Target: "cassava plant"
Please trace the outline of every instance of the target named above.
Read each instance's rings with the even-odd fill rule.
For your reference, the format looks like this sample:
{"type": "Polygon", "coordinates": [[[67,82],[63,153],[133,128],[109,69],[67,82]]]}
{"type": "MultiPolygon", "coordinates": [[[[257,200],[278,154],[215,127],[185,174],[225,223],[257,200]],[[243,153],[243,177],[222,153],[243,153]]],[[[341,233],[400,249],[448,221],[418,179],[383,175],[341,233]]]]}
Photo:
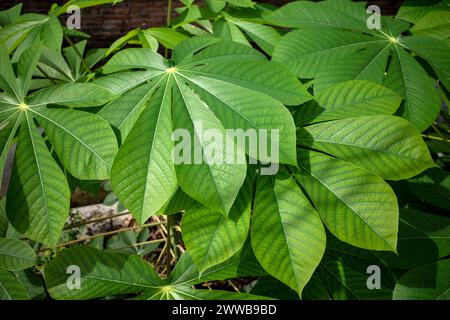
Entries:
{"type": "Polygon", "coordinates": [[[369,28],[365,4],[345,0],[295,1],[278,8],[249,1],[183,1],[174,20],[169,12],[166,26],[132,30],[106,49],[88,50],[88,40],[77,41],[81,35],[61,27],[58,17],[72,4],[83,8],[117,1],[74,1],[52,7],[48,15],[21,14],[20,5],[0,13],[0,177],[3,182],[0,204],[0,298],[5,299],[89,299],[110,297],[145,300],[205,299],[449,299],[450,212],[450,136],[448,98],[450,86],[449,1],[429,6],[407,0],[396,17],[379,16],[379,28],[369,28]],[[64,231],[84,224],[68,224],[71,190],[68,181],[81,188],[88,182],[111,193],[105,203],[121,202],[119,207],[131,214],[135,225],[66,242],[64,231]],[[202,284],[240,278],[250,283],[234,291],[206,290],[202,284]],[[381,282],[370,289],[368,277],[374,269],[382,273],[381,282]],[[68,281],[68,269],[78,267],[76,291],[68,281]],[[165,238],[155,240],[154,226],[165,238]]]}

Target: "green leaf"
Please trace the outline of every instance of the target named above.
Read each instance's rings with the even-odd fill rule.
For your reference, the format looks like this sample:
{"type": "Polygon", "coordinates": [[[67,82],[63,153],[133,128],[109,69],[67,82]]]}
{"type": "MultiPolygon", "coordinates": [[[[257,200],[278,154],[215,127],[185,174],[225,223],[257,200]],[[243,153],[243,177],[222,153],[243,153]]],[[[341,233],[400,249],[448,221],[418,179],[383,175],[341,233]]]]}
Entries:
{"type": "Polygon", "coordinates": [[[64,106],[81,108],[82,107],[93,107],[102,105],[111,100],[113,97],[112,93],[108,90],[95,84],[81,83],[69,83],[67,84],[62,84],[49,87],[40,90],[34,93],[29,99],[28,103],[30,107],[52,104],[56,104],[64,106]]]}
{"type": "Polygon", "coordinates": [[[240,30],[236,25],[230,22],[223,19],[215,21],[213,28],[213,32],[214,36],[218,37],[226,41],[232,41],[247,46],[251,47],[251,46],[244,34],[240,30]]]}
{"type": "Polygon", "coordinates": [[[320,261],[325,250],[326,235],[323,226],[317,213],[294,180],[284,169],[275,177],[258,177],[251,231],[251,242],[257,258],[266,271],[293,289],[300,295],[303,289],[320,261]]]}
{"type": "Polygon", "coordinates": [[[0,64],[2,71],[0,74],[0,88],[13,97],[19,100],[23,97],[16,78],[14,72],[12,65],[10,61],[8,53],[5,47],[0,43],[0,64]]]}
{"type": "Polygon", "coordinates": [[[143,223],[167,202],[175,192],[177,188],[176,174],[171,154],[172,146],[171,134],[172,120],[170,105],[172,98],[170,84],[171,79],[167,79],[161,83],[161,89],[154,96],[148,107],[144,109],[123,144],[114,162],[111,175],[111,180],[114,190],[123,204],[130,210],[139,223],[143,223]]]}
{"type": "Polygon", "coordinates": [[[149,49],[133,48],[129,48],[121,51],[114,55],[106,64],[102,69],[105,74],[107,74],[133,68],[147,68],[159,70],[164,71],[167,67],[162,56],[156,53],[149,49]]]}
{"type": "Polygon", "coordinates": [[[193,285],[208,281],[221,280],[243,277],[251,277],[264,275],[268,275],[259,264],[254,255],[249,242],[247,242],[241,250],[232,257],[224,262],[208,269],[202,272],[201,277],[197,268],[188,252],[185,252],[177,263],[171,274],[170,283],[174,285],[192,284],[193,285]]]}
{"type": "Polygon", "coordinates": [[[23,285],[12,273],[2,269],[0,269],[0,300],[27,300],[29,297],[25,287],[23,285]]]}
{"type": "Polygon", "coordinates": [[[100,180],[109,178],[109,172],[114,158],[117,152],[117,143],[114,133],[106,121],[96,115],[74,110],[52,109],[29,109],[34,113],[40,124],[44,129],[46,134],[64,166],[73,176],[79,179],[92,180],[100,180]]]}
{"type": "MultiPolygon", "coordinates": [[[[111,74],[97,79],[92,83],[109,90],[116,95],[123,94],[132,89],[156,77],[162,75],[160,71],[151,70],[147,71],[135,71],[111,74]]],[[[120,98],[112,102],[119,100],[120,98]]],[[[107,106],[104,107],[107,108],[107,106]]]]}
{"type": "Polygon", "coordinates": [[[0,165],[0,181],[3,181],[4,168],[6,160],[14,139],[16,131],[19,125],[20,113],[14,108],[8,108],[8,109],[0,111],[0,165]]]}
{"type": "Polygon", "coordinates": [[[231,22],[236,25],[242,30],[265,52],[269,55],[272,55],[274,48],[275,44],[281,39],[280,33],[275,29],[269,26],[264,25],[256,23],[244,21],[236,19],[230,19],[231,22]]]}
{"type": "MultiPolygon", "coordinates": [[[[214,114],[193,92],[187,85],[176,79],[177,87],[174,91],[173,102],[173,113],[178,115],[174,120],[174,129],[189,130],[189,139],[193,138],[188,150],[193,157],[186,163],[175,164],[178,182],[183,191],[202,204],[214,210],[227,214],[231,207],[244,180],[246,172],[246,164],[238,161],[243,158],[242,151],[238,149],[236,153],[230,151],[235,150],[234,142],[222,137],[226,137],[225,129],[214,114]],[[220,133],[223,141],[214,141],[215,150],[219,149],[224,154],[218,154],[198,163],[198,156],[203,157],[205,150],[212,142],[204,140],[198,133],[209,129],[214,129],[220,133]],[[195,180],[201,180],[203,184],[197,185],[191,183],[195,180]],[[215,161],[215,157],[222,157],[222,160],[215,161]]],[[[185,143],[184,139],[181,145],[185,143]]]]}
{"type": "Polygon", "coordinates": [[[450,219],[444,216],[435,215],[411,209],[401,209],[400,213],[398,241],[398,255],[387,253],[379,256],[392,267],[403,269],[409,269],[416,266],[432,262],[450,255],[450,219]]]}
{"type": "Polygon", "coordinates": [[[414,127],[421,132],[428,128],[433,122],[439,114],[441,103],[434,81],[428,75],[418,62],[408,53],[396,46],[396,50],[388,70],[385,85],[398,93],[403,97],[406,98],[406,102],[401,113],[402,116],[411,122],[414,127]]]}
{"type": "Polygon", "coordinates": [[[323,154],[301,150],[299,154],[299,164],[300,171],[296,176],[307,193],[328,229],[340,240],[361,248],[390,251],[396,252],[398,225],[398,206],[396,197],[390,186],[379,177],[344,161],[323,154]]]}
{"type": "Polygon", "coordinates": [[[15,273],[17,277],[26,289],[31,300],[44,300],[46,296],[46,291],[44,285],[42,276],[36,274],[31,270],[23,270],[15,273]]]}
{"type": "Polygon", "coordinates": [[[25,269],[33,266],[36,262],[36,255],[32,248],[28,246],[25,242],[15,239],[0,238],[0,267],[9,271],[17,271],[25,269]]]}
{"type": "Polygon", "coordinates": [[[214,12],[218,12],[223,9],[226,5],[226,1],[220,0],[205,0],[205,3],[208,7],[210,9],[214,12]]]}
{"type": "Polygon", "coordinates": [[[450,268],[450,260],[447,259],[415,268],[403,275],[398,281],[394,291],[394,300],[446,300],[450,299],[450,276],[448,271],[450,268]]]}
{"type": "MultiPolygon", "coordinates": [[[[293,72],[302,78],[312,78],[316,76],[320,70],[325,69],[334,64],[340,59],[347,57],[357,52],[361,55],[365,52],[360,50],[365,47],[372,48],[379,45],[384,41],[366,35],[353,32],[332,29],[330,28],[319,29],[315,28],[302,28],[288,33],[276,44],[273,54],[273,60],[288,67],[293,72]]],[[[366,64],[370,65],[370,57],[366,64]]],[[[351,65],[346,66],[351,68],[351,65]]]]}
{"type": "Polygon", "coordinates": [[[42,47],[41,43],[37,42],[24,51],[21,56],[18,63],[17,68],[18,78],[18,82],[21,88],[21,95],[26,96],[30,87],[32,77],[42,52],[42,47]]]}
{"type": "MultiPolygon", "coordinates": [[[[97,114],[108,121],[115,129],[119,130],[121,142],[123,143],[138,119],[142,111],[148,104],[154,92],[161,84],[164,79],[163,77],[159,77],[150,81],[150,83],[141,85],[129,91],[105,106],[97,114]]],[[[111,84],[107,87],[110,88],[111,84]]]]}
{"type": "Polygon", "coordinates": [[[49,14],[48,17],[49,20],[41,27],[40,36],[41,40],[45,46],[55,51],[60,51],[62,46],[63,38],[63,30],[59,20],[55,15],[49,14]]]}
{"type": "Polygon", "coordinates": [[[138,29],[134,29],[130,31],[125,35],[121,37],[114,41],[108,49],[105,54],[105,57],[109,56],[112,53],[116,51],[125,45],[130,40],[134,38],[138,35],[139,31],[138,29]]]}
{"type": "Polygon", "coordinates": [[[0,25],[4,26],[15,22],[20,16],[22,8],[23,3],[18,4],[0,12],[0,25]]]}
{"type": "Polygon", "coordinates": [[[382,115],[378,116],[369,116],[332,121],[308,126],[298,131],[298,143],[325,152],[340,158],[389,180],[397,180],[406,179],[418,174],[426,169],[435,166],[424,142],[416,130],[406,121],[398,117],[382,115]]]}
{"type": "Polygon", "coordinates": [[[154,51],[157,52],[158,50],[159,44],[157,39],[148,32],[144,31],[140,31],[138,34],[139,39],[144,49],[145,48],[149,48],[154,51]]]}
{"type": "Polygon", "coordinates": [[[321,114],[314,118],[314,122],[319,122],[323,121],[373,115],[382,114],[390,115],[394,114],[401,102],[401,97],[393,91],[373,82],[362,80],[350,80],[333,86],[325,90],[316,96],[316,102],[325,109],[321,114]]]}
{"type": "MultiPolygon", "coordinates": [[[[346,10],[344,11],[338,10],[334,7],[329,6],[327,2],[321,2],[317,3],[305,1],[295,1],[285,5],[267,16],[265,20],[277,26],[294,28],[309,27],[313,27],[317,28],[324,27],[334,27],[344,29],[363,31],[367,31],[367,27],[366,22],[356,18],[346,10]]],[[[363,10],[364,13],[364,8],[360,8],[363,10]]]]}
{"type": "Polygon", "coordinates": [[[184,40],[188,38],[187,36],[181,33],[170,28],[150,28],[145,30],[145,32],[149,34],[155,38],[164,46],[169,49],[173,49],[175,47],[184,40]]]}
{"type": "Polygon", "coordinates": [[[417,53],[426,59],[428,62],[434,69],[440,80],[445,84],[447,88],[450,88],[450,45],[447,45],[441,41],[429,37],[419,36],[415,36],[413,37],[403,37],[401,43],[411,50],[417,53]]]}
{"type": "MultiPolygon", "coordinates": [[[[173,155],[177,181],[182,191],[194,200],[214,211],[227,215],[245,178],[246,166],[245,151],[249,154],[253,163],[255,159],[266,162],[295,164],[295,126],[288,110],[278,101],[263,93],[275,85],[270,74],[280,80],[272,94],[286,101],[297,102],[306,91],[297,79],[279,66],[272,66],[261,53],[251,48],[231,42],[218,42],[207,37],[185,40],[174,51],[175,61],[166,61],[158,54],[145,49],[126,49],[116,54],[103,69],[106,73],[138,68],[150,73],[147,79],[150,83],[137,88],[147,75],[139,73],[128,86],[126,81],[131,72],[111,76],[101,85],[105,87],[113,86],[113,91],[122,93],[136,87],[103,109],[99,114],[121,131],[121,136],[130,135],[137,126],[136,132],[153,132],[158,110],[162,104],[163,91],[171,92],[171,98],[166,101],[172,117],[172,126],[165,126],[173,136],[164,144],[167,151],[173,155]],[[240,137],[253,134],[252,130],[256,131],[256,139],[263,139],[264,129],[268,134],[267,149],[256,151],[251,148],[252,142],[239,141],[240,137]],[[237,63],[242,61],[251,62],[255,69],[250,75],[235,68],[230,72],[225,70],[225,64],[237,63]],[[146,108],[153,108],[148,115],[147,121],[137,121],[138,116],[147,112],[146,108]],[[281,144],[286,146],[280,150],[280,156],[271,151],[281,144]],[[257,71],[269,73],[261,79],[256,78],[257,71]],[[199,73],[206,63],[212,67],[207,72],[199,73]],[[200,185],[192,184],[193,179],[203,181],[200,185]],[[212,128],[215,136],[208,136],[212,128]],[[276,74],[282,71],[282,76],[276,74]]],[[[128,194],[115,190],[120,200],[132,198],[134,202],[125,204],[136,212],[138,220],[142,218],[140,213],[146,200],[142,198],[146,193],[142,190],[132,197],[130,188],[128,194]]],[[[147,215],[159,212],[172,196],[173,188],[165,188],[162,195],[147,203],[152,205],[147,215]]],[[[150,176],[147,165],[143,162],[138,166],[133,166],[133,174],[139,175],[141,190],[150,176]]],[[[141,154],[143,150],[130,148],[123,152],[123,159],[128,158],[128,153],[141,154]]],[[[166,156],[164,162],[170,166],[170,161],[166,156]]],[[[144,140],[142,135],[133,144],[144,140]]],[[[121,148],[126,149],[126,141],[121,148]]],[[[102,83],[100,78],[96,83],[102,83]]]]}
{"type": "Polygon", "coordinates": [[[392,300],[392,292],[395,285],[395,279],[391,270],[379,259],[370,251],[357,248],[351,246],[332,238],[328,240],[326,253],[319,266],[316,270],[311,280],[305,288],[302,298],[310,300],[392,300]],[[380,283],[380,288],[369,289],[368,284],[371,275],[375,273],[368,268],[371,266],[379,267],[380,283]]]}
{"type": "Polygon", "coordinates": [[[428,1],[418,0],[407,0],[400,8],[398,13],[396,17],[410,22],[416,23],[430,12],[441,10],[445,10],[448,6],[448,0],[440,1],[433,1],[430,4],[428,1]]]}
{"type": "Polygon", "coordinates": [[[16,230],[36,241],[49,244],[55,244],[58,240],[69,212],[70,192],[65,176],[53,159],[38,131],[30,115],[25,112],[18,139],[14,165],[6,201],[6,208],[9,220],[16,230]]]}
{"type": "Polygon", "coordinates": [[[65,4],[61,6],[57,6],[53,8],[52,9],[55,15],[59,16],[59,15],[67,13],[67,9],[71,6],[76,6],[80,8],[80,9],[85,8],[102,5],[105,4],[116,4],[121,2],[124,0],[70,0],[65,3],[65,4]]]}
{"type": "Polygon", "coordinates": [[[236,62],[232,63],[228,62],[221,63],[209,64],[197,67],[193,73],[197,75],[224,81],[266,94],[278,100],[286,105],[299,105],[311,99],[311,96],[294,75],[282,66],[272,62],[264,62],[256,61],[252,62],[249,61],[245,62],[236,62]]]}
{"type": "Polygon", "coordinates": [[[250,129],[256,130],[259,134],[260,130],[267,130],[267,141],[261,141],[261,143],[267,143],[267,147],[278,144],[283,147],[279,147],[279,159],[274,159],[275,153],[264,154],[246,149],[247,154],[252,158],[267,162],[282,163],[295,165],[295,147],[293,139],[295,138],[294,125],[292,118],[288,111],[282,104],[266,95],[258,93],[224,81],[202,76],[188,76],[185,78],[195,85],[195,89],[200,89],[204,100],[205,100],[226,129],[240,129],[246,132],[250,129]],[[277,143],[274,131],[278,132],[279,141],[277,143]]]}
{"type": "Polygon", "coordinates": [[[386,67],[391,51],[391,43],[374,43],[367,45],[365,50],[354,52],[344,57],[335,57],[331,56],[319,69],[314,80],[314,92],[318,94],[330,87],[336,84],[344,81],[353,79],[362,80],[367,80],[381,84],[384,80],[386,67]]]}
{"type": "Polygon", "coordinates": [[[26,14],[23,15],[13,23],[6,26],[0,29],[0,44],[3,44],[6,48],[8,53],[13,52],[18,46],[32,31],[48,22],[49,19],[48,16],[37,14],[26,14]]]}
{"type": "Polygon", "coordinates": [[[169,201],[159,210],[158,210],[157,214],[162,214],[167,215],[176,214],[183,211],[187,210],[196,205],[197,205],[196,201],[191,198],[179,188],[178,188],[169,201]]]}
{"type": "Polygon", "coordinates": [[[278,299],[283,300],[299,300],[298,294],[290,288],[275,278],[268,276],[259,279],[255,285],[252,288],[250,292],[252,294],[264,296],[278,299]]]}
{"type": "Polygon", "coordinates": [[[171,287],[169,286],[163,289],[159,289],[151,290],[136,298],[136,300],[271,300],[265,297],[249,294],[237,292],[233,292],[221,290],[195,290],[188,286],[181,286],[171,287]]]}
{"type": "Polygon", "coordinates": [[[1,200],[0,198],[0,237],[6,237],[7,231],[8,233],[9,222],[7,218],[6,212],[5,209],[5,202],[3,197],[1,200]]]}
{"type": "Polygon", "coordinates": [[[420,200],[445,210],[450,210],[450,173],[438,168],[434,168],[428,170],[422,174],[408,181],[407,185],[413,194],[420,200]]]}
{"type": "Polygon", "coordinates": [[[51,297],[55,299],[73,300],[90,299],[112,295],[140,292],[145,289],[149,289],[157,287],[161,284],[161,281],[151,266],[144,260],[134,255],[119,253],[105,253],[99,250],[87,246],[81,247],[78,246],[65,250],[48,264],[44,269],[46,286],[51,297]],[[71,280],[69,278],[73,271],[69,266],[75,266],[79,267],[80,275],[80,289],[76,290],[70,290],[68,284],[71,280]]]}
{"type": "Polygon", "coordinates": [[[252,190],[253,174],[249,174],[234,203],[227,218],[220,213],[204,207],[194,207],[189,209],[183,214],[182,223],[182,237],[189,253],[196,265],[200,273],[213,266],[223,262],[230,258],[242,248],[247,237],[250,224],[250,210],[252,190]]]}
{"type": "Polygon", "coordinates": [[[439,10],[426,13],[421,19],[419,19],[411,29],[411,32],[418,35],[428,36],[443,40],[448,42],[450,35],[448,34],[448,30],[450,26],[450,11],[439,10]]]}

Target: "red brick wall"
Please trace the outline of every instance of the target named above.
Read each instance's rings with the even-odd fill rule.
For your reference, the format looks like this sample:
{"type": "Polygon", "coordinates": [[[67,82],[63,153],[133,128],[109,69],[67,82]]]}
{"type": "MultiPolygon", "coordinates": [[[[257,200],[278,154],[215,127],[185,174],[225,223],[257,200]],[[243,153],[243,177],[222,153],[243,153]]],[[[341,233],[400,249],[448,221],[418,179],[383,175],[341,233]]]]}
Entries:
{"type": "MultiPolygon", "coordinates": [[[[108,46],[116,39],[130,30],[139,27],[144,27],[161,26],[165,24],[167,5],[167,1],[149,0],[125,0],[124,2],[113,6],[109,5],[83,9],[81,19],[81,30],[92,35],[90,45],[94,47],[104,47],[108,46]]],[[[52,3],[64,3],[67,1],[53,0],[45,0],[35,1],[25,0],[21,1],[13,0],[1,0],[0,9],[4,9],[20,2],[24,3],[23,12],[47,12],[52,3]]],[[[402,1],[403,0],[370,0],[368,3],[379,4],[385,14],[394,14],[402,1]]],[[[270,0],[258,2],[265,2],[280,6],[291,1],[285,0],[270,0]]],[[[174,1],[174,6],[178,5],[180,1],[174,1]]]]}

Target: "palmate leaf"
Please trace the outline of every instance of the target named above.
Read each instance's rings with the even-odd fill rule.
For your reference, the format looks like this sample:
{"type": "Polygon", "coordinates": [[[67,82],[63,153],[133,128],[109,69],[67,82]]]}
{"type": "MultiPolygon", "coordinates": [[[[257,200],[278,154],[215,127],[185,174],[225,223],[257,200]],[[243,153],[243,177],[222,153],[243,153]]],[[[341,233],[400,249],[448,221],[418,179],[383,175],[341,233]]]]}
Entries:
{"type": "Polygon", "coordinates": [[[435,166],[425,144],[419,134],[408,122],[401,118],[393,116],[385,116],[381,115],[345,119],[327,122],[304,127],[298,131],[298,142],[302,145],[322,151],[340,158],[376,174],[388,180],[397,180],[409,178],[431,167],[435,166]]]}
{"type": "MultiPolygon", "coordinates": [[[[65,175],[49,151],[43,135],[49,140],[63,164],[72,176],[83,179],[108,179],[111,165],[117,149],[117,143],[113,132],[107,122],[98,116],[74,110],[50,108],[46,108],[47,105],[59,105],[71,107],[89,107],[101,105],[112,98],[112,93],[106,89],[92,84],[68,84],[52,86],[35,92],[31,95],[27,95],[29,80],[32,74],[28,69],[34,70],[39,59],[31,54],[34,49],[38,57],[41,51],[32,46],[23,52],[18,64],[18,80],[11,69],[6,68],[4,80],[0,85],[3,90],[0,103],[1,138],[2,144],[0,163],[0,172],[3,172],[5,159],[15,135],[18,136],[13,169],[6,199],[6,209],[9,220],[16,230],[33,240],[49,244],[56,244],[68,214],[70,198],[70,191],[65,175]],[[22,90],[15,90],[18,86],[22,90]]],[[[0,58],[5,56],[5,48],[0,46],[0,58]]],[[[3,64],[8,62],[2,58],[3,64]]]]}
{"type": "Polygon", "coordinates": [[[358,247],[367,249],[391,251],[396,252],[398,224],[398,206],[396,197],[390,186],[379,177],[344,161],[312,151],[299,150],[299,165],[300,171],[295,175],[305,189],[326,226],[338,239],[358,247]]]}
{"type": "Polygon", "coordinates": [[[418,267],[409,271],[400,278],[395,286],[393,298],[397,300],[450,300],[450,276],[448,271],[450,268],[450,260],[446,259],[418,267]]]}
{"type": "Polygon", "coordinates": [[[299,1],[291,3],[270,14],[268,19],[285,19],[288,25],[297,29],[286,34],[275,46],[272,59],[291,68],[302,78],[314,78],[314,93],[319,93],[340,82],[353,79],[368,80],[385,84],[406,99],[399,113],[407,119],[421,132],[430,126],[439,113],[440,103],[437,91],[434,86],[435,81],[428,76],[423,66],[415,59],[415,55],[425,58],[436,71],[437,75],[444,84],[448,84],[449,66],[448,67],[449,53],[447,42],[429,37],[405,37],[400,34],[407,30],[409,26],[400,20],[390,19],[382,19],[383,29],[371,31],[367,29],[365,18],[365,8],[349,1],[339,1],[343,4],[338,8],[336,0],[316,3],[299,1]]]}
{"type": "MultiPolygon", "coordinates": [[[[172,197],[178,184],[187,195],[206,207],[226,215],[230,209],[244,180],[246,169],[244,151],[236,147],[234,139],[223,139],[215,144],[202,138],[202,133],[213,128],[224,137],[227,129],[279,130],[279,144],[284,146],[280,151],[279,162],[295,164],[295,140],[294,123],[288,111],[280,102],[264,93],[273,88],[269,94],[283,102],[294,103],[302,99],[310,99],[301,83],[285,69],[267,62],[264,56],[252,48],[235,43],[194,37],[182,43],[174,49],[175,66],[170,66],[159,54],[147,49],[128,49],[118,52],[103,68],[103,72],[108,74],[123,71],[124,77],[119,73],[108,75],[108,80],[97,80],[103,87],[114,86],[114,91],[124,93],[121,97],[107,106],[98,113],[121,131],[122,145],[112,171],[112,183],[119,198],[141,222],[157,212],[172,197]],[[175,149],[172,134],[177,129],[186,130],[191,140],[185,149],[191,152],[190,159],[173,164],[172,153],[179,155],[181,149],[175,149]],[[221,151],[222,161],[203,161],[211,147],[221,151]],[[124,79],[132,73],[126,70],[137,68],[147,71],[135,71],[136,75],[127,88],[124,79]],[[242,72],[244,66],[241,61],[246,61],[252,65],[252,72],[242,72]],[[140,183],[129,182],[129,172],[133,172],[134,180],[140,183]],[[203,181],[198,185],[192,184],[193,179],[203,181]],[[257,72],[264,73],[264,77],[258,79],[257,72]],[[132,167],[128,160],[130,156],[134,159],[132,167]],[[280,85],[274,85],[274,79],[279,79],[280,85]],[[194,164],[200,158],[201,164],[194,164]],[[173,173],[175,167],[176,181],[173,173]]],[[[269,155],[251,154],[254,158],[267,161],[269,155]]],[[[180,143],[184,136],[174,138],[180,143]]]]}
{"type": "Polygon", "coordinates": [[[16,239],[0,238],[0,269],[3,269],[11,271],[17,271],[25,269],[33,266],[36,262],[36,255],[33,249],[24,242],[16,239]]]}
{"type": "Polygon", "coordinates": [[[108,253],[89,247],[74,247],[64,251],[47,265],[44,270],[46,285],[52,298],[57,299],[90,299],[123,294],[141,294],[134,299],[198,299],[251,299],[262,298],[258,296],[221,291],[209,294],[210,290],[195,290],[191,287],[198,278],[188,269],[192,266],[187,259],[181,258],[177,265],[171,278],[164,280],[159,278],[149,263],[135,255],[120,253],[108,253]],[[80,290],[70,290],[67,285],[70,280],[67,271],[69,266],[78,266],[80,271],[80,290]],[[194,275],[194,278],[188,277],[194,275]]]}
{"type": "Polygon", "coordinates": [[[215,212],[208,208],[196,206],[186,210],[182,219],[182,237],[190,256],[191,256],[200,272],[229,259],[241,249],[247,237],[250,224],[250,210],[253,180],[254,174],[249,173],[230,211],[228,217],[224,217],[220,212],[215,212]]]}
{"type": "Polygon", "coordinates": [[[325,250],[325,244],[326,238],[324,228],[319,216],[294,180],[284,169],[275,177],[258,177],[251,231],[251,241],[256,257],[263,267],[272,275],[296,291],[299,295],[319,263],[325,250]]]}

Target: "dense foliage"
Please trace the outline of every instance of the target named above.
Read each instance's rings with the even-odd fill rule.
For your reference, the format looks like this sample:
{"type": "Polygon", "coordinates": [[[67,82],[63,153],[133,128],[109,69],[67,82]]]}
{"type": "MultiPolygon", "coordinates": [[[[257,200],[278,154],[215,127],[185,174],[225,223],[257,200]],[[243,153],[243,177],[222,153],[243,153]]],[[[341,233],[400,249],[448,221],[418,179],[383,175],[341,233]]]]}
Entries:
{"type": "MultiPolygon", "coordinates": [[[[382,16],[380,29],[368,29],[366,4],[344,0],[296,1],[279,8],[250,1],[206,0],[202,6],[186,0],[166,27],[132,30],[105,49],[88,49],[88,35],[62,26],[61,17],[70,5],[85,7],[118,2],[72,0],[62,6],[54,5],[47,15],[21,12],[21,4],[0,13],[0,181],[4,181],[0,204],[0,299],[87,299],[109,297],[141,299],[450,299],[450,238],[450,115],[448,107],[450,84],[450,9],[448,0],[426,6],[426,1],[407,1],[395,17],[382,16]],[[131,213],[141,233],[130,232],[72,247],[63,231],[67,229],[71,197],[75,187],[88,189],[93,187],[109,190],[108,203],[120,202],[120,206],[131,213]],[[261,174],[272,158],[249,148],[239,148],[236,141],[204,141],[200,130],[213,129],[226,136],[228,130],[279,130],[279,154],[276,175],[261,174]],[[188,163],[173,161],[174,133],[181,128],[197,141],[201,158],[215,148],[224,161],[236,157],[245,161],[188,163]],[[157,246],[144,231],[158,215],[167,222],[164,252],[170,255],[171,246],[179,244],[186,250],[172,265],[168,256],[166,269],[147,257],[157,246]],[[202,289],[201,283],[230,279],[251,279],[241,292],[202,289]],[[381,288],[367,287],[373,265],[381,270],[381,288]],[[71,266],[79,267],[80,287],[74,289],[67,283],[71,266]],[[173,244],[174,229],[181,228],[181,240],[173,244]]],[[[188,151],[198,152],[191,144],[188,151]]]]}

